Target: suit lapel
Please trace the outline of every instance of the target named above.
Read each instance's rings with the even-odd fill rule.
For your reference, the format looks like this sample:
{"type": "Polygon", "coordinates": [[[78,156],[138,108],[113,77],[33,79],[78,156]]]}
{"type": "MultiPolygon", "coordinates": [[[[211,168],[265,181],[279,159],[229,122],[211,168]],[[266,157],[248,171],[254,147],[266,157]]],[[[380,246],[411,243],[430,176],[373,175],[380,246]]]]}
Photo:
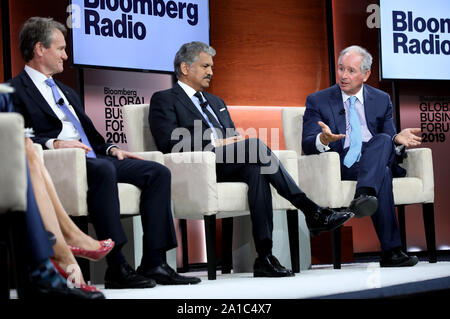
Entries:
{"type": "Polygon", "coordinates": [[[194,114],[196,119],[201,119],[204,123],[204,124],[208,125],[207,121],[206,120],[198,110],[194,103],[192,101],[183,89],[176,83],[173,88],[173,90],[175,94],[179,100],[185,107],[187,110],[194,114]]]}
{"type": "Polygon", "coordinates": [[[220,110],[220,106],[215,104],[213,101],[213,100],[209,95],[206,91],[204,95],[208,103],[217,117],[221,125],[225,128],[226,126],[225,124],[226,122],[224,117],[226,112],[221,112],[220,110]]]}
{"type": "MultiPolygon", "coordinates": [[[[341,134],[345,134],[346,132],[346,119],[345,114],[340,113],[344,107],[342,98],[342,94],[338,85],[334,85],[336,89],[332,91],[329,101],[330,105],[330,108],[332,112],[338,131],[337,133],[341,134]]],[[[342,143],[344,143],[344,139],[341,139],[342,143]]]]}
{"type": "Polygon", "coordinates": [[[26,72],[24,70],[19,74],[19,78],[21,79],[22,84],[25,89],[26,94],[28,94],[29,98],[33,100],[44,112],[53,117],[57,118],[56,114],[53,111],[50,106],[44,98],[31,79],[26,72]]]}
{"type": "Polygon", "coordinates": [[[376,119],[376,114],[374,113],[376,105],[374,105],[374,97],[370,89],[371,88],[366,85],[365,84],[363,89],[364,101],[364,108],[366,121],[368,128],[372,135],[375,135],[375,129],[377,127],[373,125],[372,120],[372,119],[376,119]]]}

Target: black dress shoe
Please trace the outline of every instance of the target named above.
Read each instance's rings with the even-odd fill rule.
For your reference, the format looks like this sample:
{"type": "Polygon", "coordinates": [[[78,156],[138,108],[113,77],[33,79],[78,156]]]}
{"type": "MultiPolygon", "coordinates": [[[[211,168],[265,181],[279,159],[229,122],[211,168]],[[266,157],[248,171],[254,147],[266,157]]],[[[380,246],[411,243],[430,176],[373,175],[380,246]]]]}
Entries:
{"type": "Polygon", "coordinates": [[[378,207],[378,201],[376,197],[374,196],[362,194],[362,195],[358,196],[357,198],[353,199],[348,209],[350,211],[354,213],[356,218],[360,218],[373,215],[376,211],[378,207]]]}
{"type": "Polygon", "coordinates": [[[30,297],[38,299],[47,299],[51,300],[60,299],[90,299],[94,300],[99,299],[105,299],[104,295],[98,291],[94,292],[90,292],[77,288],[70,288],[66,285],[60,285],[56,287],[49,285],[41,285],[32,284],[30,288],[30,297]]]}
{"type": "Polygon", "coordinates": [[[418,258],[415,256],[409,256],[400,249],[401,248],[397,248],[382,253],[380,264],[381,267],[410,267],[416,265],[418,262],[418,258]]]}
{"type": "Polygon", "coordinates": [[[355,215],[351,212],[346,211],[342,212],[337,212],[331,209],[327,208],[319,208],[316,212],[312,214],[308,214],[306,217],[306,222],[309,229],[312,237],[317,235],[322,232],[329,231],[333,230],[342,225],[347,221],[355,215]]]}
{"type": "Polygon", "coordinates": [[[125,263],[119,266],[108,267],[105,274],[105,289],[118,289],[141,288],[152,288],[157,285],[154,280],[144,277],[136,273],[136,272],[129,264],[125,263]]]}
{"type": "Polygon", "coordinates": [[[291,277],[296,275],[291,270],[287,269],[280,264],[276,257],[272,255],[261,257],[257,257],[254,264],[254,277],[291,277]]]}
{"type": "Polygon", "coordinates": [[[141,275],[147,278],[154,280],[157,284],[166,285],[178,285],[197,284],[201,282],[201,279],[196,277],[183,276],[179,274],[174,270],[167,264],[163,263],[162,265],[149,269],[145,269],[141,266],[138,267],[137,272],[141,275]]]}

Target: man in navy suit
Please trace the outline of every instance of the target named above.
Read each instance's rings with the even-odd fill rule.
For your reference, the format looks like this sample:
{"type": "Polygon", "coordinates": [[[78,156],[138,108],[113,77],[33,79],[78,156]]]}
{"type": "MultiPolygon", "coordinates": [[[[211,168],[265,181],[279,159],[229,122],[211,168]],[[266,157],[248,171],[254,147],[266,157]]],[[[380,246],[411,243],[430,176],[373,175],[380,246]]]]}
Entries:
{"type": "Polygon", "coordinates": [[[99,240],[110,238],[115,242],[115,247],[106,258],[108,266],[105,276],[105,288],[151,288],[157,284],[191,284],[200,282],[200,278],[180,276],[164,262],[164,253],[177,245],[171,209],[170,172],[165,166],[155,162],[147,161],[114,145],[106,143],[84,111],[82,103],[75,91],[61,83],[53,80],[52,76],[63,71],[63,62],[67,60],[65,36],[66,30],[63,25],[49,18],[32,17],[22,27],[19,37],[19,44],[22,55],[26,63],[25,69],[10,82],[16,91],[13,95],[13,104],[24,117],[26,126],[34,129],[33,141],[42,145],[44,149],[81,148],[86,152],[86,161],[88,184],[87,198],[89,214],[99,240]],[[141,189],[140,211],[143,229],[143,255],[139,274],[127,263],[120,250],[127,240],[121,224],[118,191],[118,184],[121,182],[133,184],[141,189]]]}
{"type": "Polygon", "coordinates": [[[418,260],[415,256],[408,256],[401,249],[401,242],[395,212],[392,185],[393,174],[405,174],[397,164],[397,156],[407,147],[420,145],[422,139],[414,134],[420,133],[420,129],[405,129],[396,135],[392,112],[392,105],[389,95],[364,83],[369,78],[372,57],[365,49],[358,46],[351,46],[341,52],[338,61],[338,83],[331,87],[312,94],[307,98],[303,124],[302,148],[305,154],[316,154],[327,151],[334,151],[340,154],[341,164],[341,175],[343,180],[357,180],[355,197],[349,208],[358,207],[355,211],[356,217],[371,216],[376,231],[381,244],[382,256],[380,263],[381,267],[404,266],[414,266],[418,260]]]}
{"type": "Polygon", "coordinates": [[[349,212],[338,213],[328,209],[320,207],[308,199],[268,147],[258,139],[244,139],[238,134],[223,99],[204,91],[209,87],[212,76],[214,49],[203,42],[191,42],[183,45],[177,53],[174,60],[174,66],[178,81],[172,89],[157,92],[151,97],[149,116],[149,124],[158,149],[165,153],[188,151],[213,151],[216,155],[216,173],[218,182],[244,182],[248,184],[248,197],[253,229],[253,236],[258,256],[254,263],[254,277],[282,277],[293,276],[293,272],[283,267],[272,253],[272,244],[273,216],[270,185],[274,186],[278,193],[287,199],[304,213],[311,233],[329,231],[341,225],[354,215],[349,212]]]}

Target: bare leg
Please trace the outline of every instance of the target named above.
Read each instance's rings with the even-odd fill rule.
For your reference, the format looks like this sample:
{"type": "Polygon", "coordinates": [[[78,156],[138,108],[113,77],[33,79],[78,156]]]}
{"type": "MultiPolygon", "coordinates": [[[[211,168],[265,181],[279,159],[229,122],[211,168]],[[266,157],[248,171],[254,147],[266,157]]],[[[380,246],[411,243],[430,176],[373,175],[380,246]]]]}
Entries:
{"type": "Polygon", "coordinates": [[[74,278],[79,278],[81,283],[85,283],[80,269],[72,253],[68,247],[60,228],[56,213],[49,195],[47,192],[46,184],[40,169],[41,160],[35,150],[32,141],[27,138],[25,142],[27,157],[33,189],[40,213],[46,229],[51,232],[56,236],[56,243],[53,247],[55,255],[54,258],[56,262],[74,278]]]}
{"type": "Polygon", "coordinates": [[[89,236],[79,229],[66,212],[60,201],[56,191],[55,187],[51,178],[49,174],[42,161],[39,161],[40,171],[45,182],[46,189],[49,197],[52,203],[63,235],[65,239],[66,243],[72,246],[80,247],[89,250],[98,250],[101,246],[100,242],[96,240],[89,236]]]}

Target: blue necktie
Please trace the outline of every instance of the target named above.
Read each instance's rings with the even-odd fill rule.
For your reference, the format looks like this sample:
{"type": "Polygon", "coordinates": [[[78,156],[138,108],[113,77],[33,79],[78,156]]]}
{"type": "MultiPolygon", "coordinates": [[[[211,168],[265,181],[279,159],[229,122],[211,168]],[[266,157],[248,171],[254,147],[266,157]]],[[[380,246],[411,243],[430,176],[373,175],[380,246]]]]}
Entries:
{"type": "Polygon", "coordinates": [[[361,155],[362,139],[362,135],[361,124],[355,107],[356,97],[352,96],[348,99],[350,100],[349,113],[349,120],[351,129],[350,136],[350,144],[349,149],[345,157],[343,162],[346,167],[350,168],[354,163],[359,161],[361,155]]]}
{"type": "Polygon", "coordinates": [[[82,143],[90,147],[93,150],[86,154],[87,157],[96,158],[96,155],[91,146],[83,128],[81,124],[71,111],[70,111],[68,107],[65,103],[63,98],[61,96],[58,91],[55,83],[53,79],[50,78],[44,81],[52,90],[53,95],[56,103],[73,125],[80,135],[82,143]]]}
{"type": "MultiPolygon", "coordinates": [[[[214,130],[219,130],[222,134],[222,138],[226,138],[225,130],[224,132],[223,128],[216,118],[211,113],[207,108],[208,104],[208,102],[204,100],[200,92],[196,92],[194,95],[199,101],[201,108],[208,118],[213,127],[211,128],[214,130]]],[[[215,134],[215,138],[218,138],[217,133],[216,131],[215,134]]]]}

